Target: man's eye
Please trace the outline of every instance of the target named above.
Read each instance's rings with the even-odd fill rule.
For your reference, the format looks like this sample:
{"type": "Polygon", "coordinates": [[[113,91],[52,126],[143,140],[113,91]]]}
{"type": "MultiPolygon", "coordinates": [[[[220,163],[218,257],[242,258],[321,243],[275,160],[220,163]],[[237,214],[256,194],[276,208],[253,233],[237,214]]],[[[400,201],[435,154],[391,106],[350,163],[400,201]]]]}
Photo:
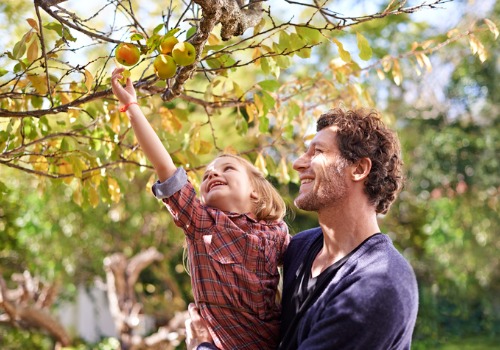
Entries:
{"type": "Polygon", "coordinates": [[[314,154],[318,154],[323,153],[323,151],[319,149],[315,149],[314,152],[314,154]]]}

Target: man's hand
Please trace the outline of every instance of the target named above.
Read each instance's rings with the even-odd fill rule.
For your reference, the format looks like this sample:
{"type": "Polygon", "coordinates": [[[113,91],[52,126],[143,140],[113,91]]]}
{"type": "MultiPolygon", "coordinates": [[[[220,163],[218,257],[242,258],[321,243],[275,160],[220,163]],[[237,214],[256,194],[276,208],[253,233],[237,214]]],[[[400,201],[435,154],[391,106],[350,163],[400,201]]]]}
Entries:
{"type": "MultiPolygon", "coordinates": [[[[211,343],[213,340],[210,334],[207,323],[201,316],[198,309],[194,303],[190,303],[188,307],[188,311],[191,319],[186,320],[185,324],[186,330],[186,342],[187,350],[196,350],[199,345],[206,342],[211,343]]],[[[214,345],[214,349],[216,348],[214,345]]]]}

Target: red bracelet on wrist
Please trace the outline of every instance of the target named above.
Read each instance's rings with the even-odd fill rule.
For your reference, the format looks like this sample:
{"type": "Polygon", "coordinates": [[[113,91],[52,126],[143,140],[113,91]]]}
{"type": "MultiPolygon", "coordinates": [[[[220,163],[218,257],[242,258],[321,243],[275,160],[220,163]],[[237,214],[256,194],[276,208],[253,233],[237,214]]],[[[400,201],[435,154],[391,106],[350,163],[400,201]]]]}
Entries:
{"type": "Polygon", "coordinates": [[[127,104],[120,108],[120,112],[126,112],[131,105],[134,104],[138,105],[138,102],[134,101],[135,102],[131,102],[127,104]]]}

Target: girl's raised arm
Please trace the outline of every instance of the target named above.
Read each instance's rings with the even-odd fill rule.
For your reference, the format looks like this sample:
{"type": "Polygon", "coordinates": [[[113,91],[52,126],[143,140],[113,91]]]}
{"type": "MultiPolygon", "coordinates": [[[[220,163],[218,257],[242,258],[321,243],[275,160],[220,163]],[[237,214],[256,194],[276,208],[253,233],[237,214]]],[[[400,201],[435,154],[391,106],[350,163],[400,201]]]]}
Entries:
{"type": "Polygon", "coordinates": [[[172,176],[176,170],[176,167],[160,139],[142,112],[138,104],[135,90],[129,77],[124,88],[118,80],[122,78],[122,73],[125,68],[116,68],[113,72],[111,78],[112,91],[117,98],[121,102],[122,106],[126,106],[126,112],[129,118],[137,139],[143,151],[148,159],[152,164],[157,174],[159,181],[162,182],[172,176]]]}

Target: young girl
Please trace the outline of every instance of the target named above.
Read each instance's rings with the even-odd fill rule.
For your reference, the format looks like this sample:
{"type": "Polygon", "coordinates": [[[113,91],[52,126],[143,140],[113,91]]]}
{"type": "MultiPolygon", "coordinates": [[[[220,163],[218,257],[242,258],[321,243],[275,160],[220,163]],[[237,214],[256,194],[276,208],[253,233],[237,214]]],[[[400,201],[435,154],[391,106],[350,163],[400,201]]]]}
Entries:
{"type": "Polygon", "coordinates": [[[194,298],[202,316],[208,322],[211,334],[217,347],[221,349],[274,349],[278,346],[280,306],[275,302],[279,279],[278,268],[290,239],[287,226],[282,219],[285,213],[285,204],[275,189],[251,163],[240,157],[226,154],[218,157],[207,166],[200,188],[201,200],[197,198],[194,188],[188,180],[184,169],[176,167],[167,151],[138,106],[132,82],[129,78],[124,88],[117,80],[122,78],[123,68],[116,68],[111,75],[112,90],[123,106],[121,110],[127,113],[139,144],[156,171],[159,180],[153,186],[153,194],[163,201],[172,215],[176,225],[183,229],[186,236],[194,298]]]}

